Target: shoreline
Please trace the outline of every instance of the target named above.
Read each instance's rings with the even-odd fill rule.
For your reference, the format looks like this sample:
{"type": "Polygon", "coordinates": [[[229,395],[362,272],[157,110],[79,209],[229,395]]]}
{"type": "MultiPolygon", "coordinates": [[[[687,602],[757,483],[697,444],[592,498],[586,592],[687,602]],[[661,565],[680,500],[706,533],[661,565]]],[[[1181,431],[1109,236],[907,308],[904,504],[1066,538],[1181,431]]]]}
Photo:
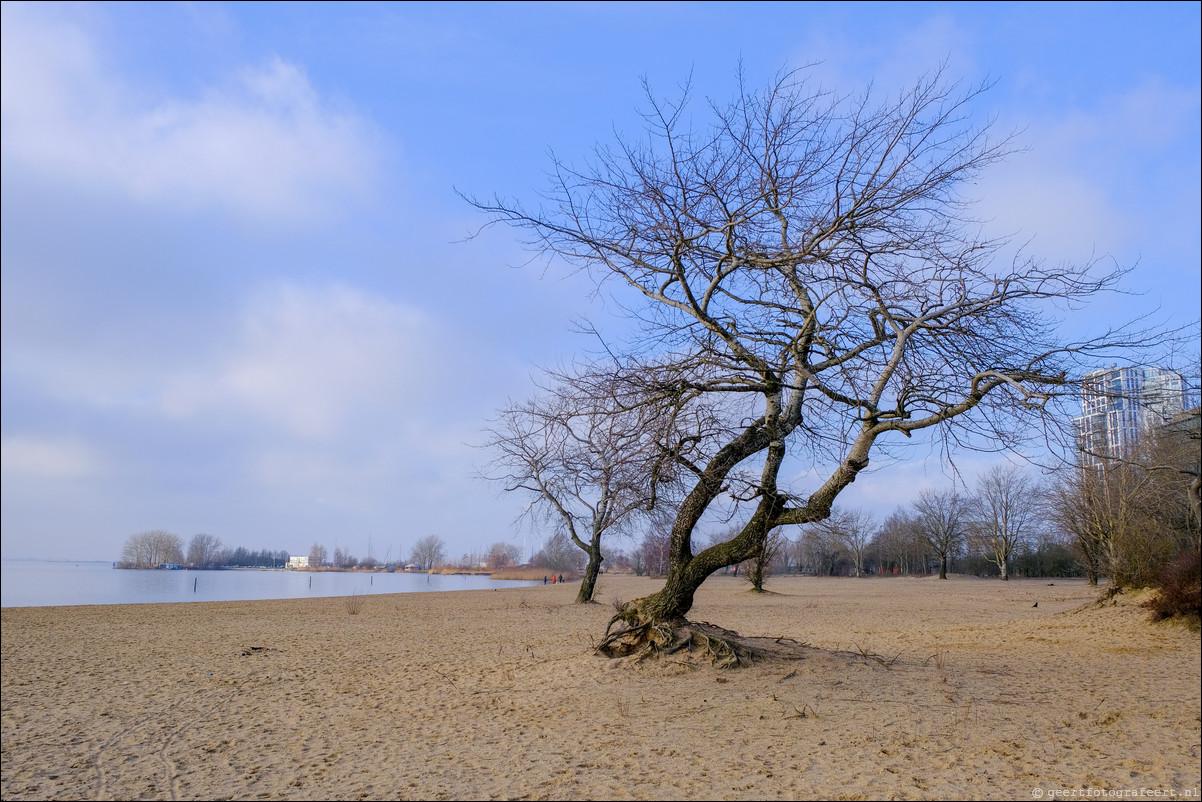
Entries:
{"type": "Polygon", "coordinates": [[[749,635],[793,638],[812,647],[803,660],[724,671],[682,660],[610,661],[591,654],[617,602],[654,592],[663,581],[602,574],[597,604],[576,605],[574,584],[366,596],[352,615],[348,597],[17,608],[0,610],[3,705],[2,795],[6,799],[446,799],[479,798],[573,799],[1032,798],[1032,789],[1157,788],[1184,791],[1198,786],[1202,657],[1197,634],[1172,624],[1151,624],[1135,598],[1098,607],[1098,592],[1079,580],[772,578],[764,595],[752,594],[743,578],[714,577],[703,585],[691,616],[749,635]]]}

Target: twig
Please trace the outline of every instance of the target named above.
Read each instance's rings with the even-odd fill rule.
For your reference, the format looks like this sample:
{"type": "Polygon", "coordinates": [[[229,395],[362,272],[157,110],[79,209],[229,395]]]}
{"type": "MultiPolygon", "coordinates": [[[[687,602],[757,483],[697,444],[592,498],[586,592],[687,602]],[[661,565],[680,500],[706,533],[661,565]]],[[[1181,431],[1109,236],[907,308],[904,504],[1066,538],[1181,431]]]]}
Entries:
{"type": "Polygon", "coordinates": [[[437,669],[432,669],[433,671],[441,676],[449,682],[458,694],[460,691],[452,679],[448,675],[437,669]]]}

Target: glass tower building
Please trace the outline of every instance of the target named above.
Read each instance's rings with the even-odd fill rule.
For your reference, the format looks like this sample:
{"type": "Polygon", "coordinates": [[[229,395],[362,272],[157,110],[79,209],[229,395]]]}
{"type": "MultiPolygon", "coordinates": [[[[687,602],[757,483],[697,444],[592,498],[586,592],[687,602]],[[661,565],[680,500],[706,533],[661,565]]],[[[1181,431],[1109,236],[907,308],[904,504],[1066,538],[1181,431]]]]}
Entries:
{"type": "Polygon", "coordinates": [[[1110,456],[1121,457],[1129,453],[1144,432],[1163,425],[1184,411],[1184,378],[1179,374],[1165,369],[1152,367],[1111,367],[1086,374],[1082,384],[1082,416],[1076,419],[1085,465],[1100,465],[1103,458],[1110,456]]]}

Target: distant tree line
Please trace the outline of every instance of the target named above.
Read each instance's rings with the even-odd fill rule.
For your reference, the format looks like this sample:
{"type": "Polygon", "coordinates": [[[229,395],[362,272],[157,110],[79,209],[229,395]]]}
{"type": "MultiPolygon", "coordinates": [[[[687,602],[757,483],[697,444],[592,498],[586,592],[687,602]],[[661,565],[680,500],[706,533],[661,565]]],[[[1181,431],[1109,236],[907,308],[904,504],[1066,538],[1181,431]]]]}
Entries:
{"type": "Polygon", "coordinates": [[[219,537],[204,533],[193,535],[186,546],[182,537],[164,530],[153,530],[132,535],[126,540],[117,566],[121,568],[139,569],[156,568],[162,565],[176,565],[197,569],[240,568],[279,568],[287,565],[290,555],[286,550],[275,551],[266,549],[254,551],[242,547],[230,548],[224,547],[219,537]]]}
{"type": "MultiPolygon", "coordinates": [[[[186,544],[181,536],[164,530],[153,530],[132,535],[126,540],[117,566],[123,568],[156,568],[162,565],[179,565],[183,567],[200,569],[239,568],[282,568],[288,565],[291,555],[287,550],[251,550],[244,547],[226,547],[218,536],[207,534],[194,534],[186,544]]],[[[395,569],[396,565],[381,562],[370,556],[362,559],[356,558],[347,547],[336,545],[332,553],[323,544],[314,543],[309,552],[309,565],[314,568],[332,568],[342,570],[361,569],[374,570],[378,568],[395,569]]],[[[443,564],[446,554],[444,541],[435,534],[419,539],[414,546],[409,562],[424,570],[443,564]]],[[[511,553],[500,544],[494,547],[500,555],[511,553]]],[[[516,547],[506,547],[516,554],[516,547]]]]}
{"type": "MultiPolygon", "coordinates": [[[[1069,466],[1040,483],[1015,466],[998,467],[982,476],[973,489],[949,488],[926,490],[879,522],[863,510],[835,506],[827,519],[795,529],[790,538],[782,527],[769,536],[761,556],[728,568],[759,588],[767,574],[802,574],[818,576],[929,575],[945,578],[951,572],[984,577],[1085,577],[1094,584],[1104,577],[1115,587],[1163,587],[1166,574],[1179,574],[1196,587],[1200,536],[1198,492],[1198,435],[1196,430],[1147,437],[1142,453],[1108,461],[1103,467],[1069,466]]],[[[642,575],[661,575],[668,569],[669,527],[651,527],[633,551],[610,554],[610,566],[642,575]]],[[[711,537],[714,543],[730,538],[727,530],[711,537]]]]}
{"type": "MultiPolygon", "coordinates": [[[[446,567],[467,571],[498,570],[522,565],[522,551],[518,546],[501,540],[492,544],[485,550],[466,552],[456,559],[449,559],[445,542],[435,534],[417,539],[406,560],[382,563],[372,558],[357,559],[346,549],[336,546],[332,553],[322,543],[314,543],[309,552],[308,564],[312,568],[387,570],[407,569],[426,571],[446,567]]],[[[553,573],[578,574],[584,569],[585,556],[573,543],[567,533],[559,532],[550,537],[525,565],[545,569],[553,573]]]]}
{"type": "Polygon", "coordinates": [[[415,544],[408,561],[402,559],[397,561],[386,560],[382,562],[371,555],[360,559],[353,555],[348,547],[336,545],[332,552],[322,543],[316,542],[311,546],[308,556],[308,565],[310,569],[329,568],[337,570],[378,570],[393,571],[411,566],[419,570],[429,570],[443,563],[446,553],[445,544],[441,538],[436,535],[429,535],[419,539],[415,544]]]}

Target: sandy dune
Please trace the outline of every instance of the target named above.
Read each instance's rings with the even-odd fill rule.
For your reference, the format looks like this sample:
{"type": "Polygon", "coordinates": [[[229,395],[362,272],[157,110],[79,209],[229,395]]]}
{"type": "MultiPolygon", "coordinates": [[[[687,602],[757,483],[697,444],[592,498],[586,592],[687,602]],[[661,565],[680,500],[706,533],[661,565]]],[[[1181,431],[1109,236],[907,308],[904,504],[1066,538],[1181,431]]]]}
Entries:
{"type": "Polygon", "coordinates": [[[352,616],[346,598],[2,610],[2,795],[4,799],[1035,799],[1063,792],[1170,792],[1197,797],[1200,780],[1202,673],[1199,636],[1178,625],[1154,625],[1132,599],[1097,607],[1097,590],[1073,580],[773,579],[771,595],[755,596],[740,578],[712,578],[700,592],[692,616],[749,635],[785,636],[812,645],[804,660],[727,671],[670,660],[635,664],[592,656],[615,600],[645,595],[658,587],[653,579],[604,576],[597,605],[574,605],[575,584],[507,590],[369,596],[352,616]]]}

